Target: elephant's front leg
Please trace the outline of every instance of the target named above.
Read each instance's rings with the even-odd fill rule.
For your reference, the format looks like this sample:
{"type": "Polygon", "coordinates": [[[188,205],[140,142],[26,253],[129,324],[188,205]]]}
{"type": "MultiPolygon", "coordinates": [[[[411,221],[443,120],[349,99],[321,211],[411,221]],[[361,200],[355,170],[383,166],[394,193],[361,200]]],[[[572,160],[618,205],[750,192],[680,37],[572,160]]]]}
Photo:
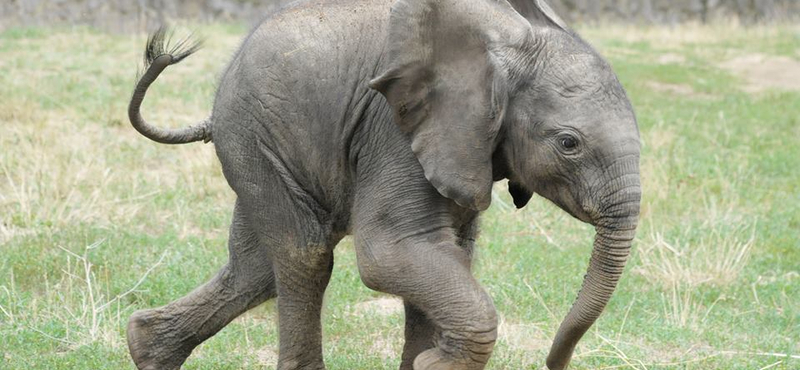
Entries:
{"type": "Polygon", "coordinates": [[[438,330],[433,340],[435,347],[423,351],[413,360],[413,370],[480,370],[484,368],[492,352],[497,335],[497,317],[492,301],[471,275],[462,249],[453,243],[435,243],[406,241],[399,244],[373,244],[357,237],[358,264],[362,279],[370,288],[402,297],[408,302],[419,308],[438,330]]]}
{"type": "MultiPolygon", "coordinates": [[[[456,243],[451,228],[437,226],[426,221],[425,226],[420,225],[420,230],[432,230],[406,238],[390,236],[391,232],[384,234],[375,234],[371,231],[356,232],[356,246],[359,270],[364,283],[372,289],[400,296],[419,310],[438,329],[433,339],[434,347],[423,350],[413,361],[413,370],[480,370],[484,368],[492,352],[497,335],[497,317],[492,301],[469,272],[469,255],[456,243]]],[[[404,356],[411,356],[413,351],[419,349],[419,343],[412,343],[413,347],[404,356]]],[[[420,327],[430,331],[430,325],[420,327]]]]}
{"type": "MultiPolygon", "coordinates": [[[[436,327],[423,311],[408,302],[404,302],[405,314],[405,344],[403,350],[400,370],[413,370],[413,363],[417,356],[423,352],[435,346],[434,338],[438,335],[436,327]]],[[[458,243],[467,254],[471,262],[475,245],[475,241],[478,236],[478,217],[471,218],[461,226],[457,233],[458,243]]]]}
{"type": "Polygon", "coordinates": [[[434,347],[435,326],[427,317],[424,312],[410,303],[405,302],[405,342],[402,355],[400,370],[413,370],[413,363],[417,356],[423,352],[434,347]]]}

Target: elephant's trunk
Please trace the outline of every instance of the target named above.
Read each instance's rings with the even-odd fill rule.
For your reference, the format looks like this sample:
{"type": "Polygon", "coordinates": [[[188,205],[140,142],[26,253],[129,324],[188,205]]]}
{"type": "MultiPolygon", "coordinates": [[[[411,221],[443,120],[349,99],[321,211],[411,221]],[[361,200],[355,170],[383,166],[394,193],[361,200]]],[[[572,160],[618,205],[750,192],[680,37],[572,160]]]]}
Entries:
{"type": "Polygon", "coordinates": [[[615,183],[616,189],[606,193],[611,195],[606,207],[601,210],[602,217],[595,221],[596,233],[593,249],[587,273],[584,278],[582,287],[571,309],[559,328],[547,359],[547,367],[552,370],[561,370],[567,367],[577,342],[601,314],[613,293],[627,261],[637,225],[641,194],[638,172],[638,159],[633,173],[629,172],[610,183],[615,183]]]}

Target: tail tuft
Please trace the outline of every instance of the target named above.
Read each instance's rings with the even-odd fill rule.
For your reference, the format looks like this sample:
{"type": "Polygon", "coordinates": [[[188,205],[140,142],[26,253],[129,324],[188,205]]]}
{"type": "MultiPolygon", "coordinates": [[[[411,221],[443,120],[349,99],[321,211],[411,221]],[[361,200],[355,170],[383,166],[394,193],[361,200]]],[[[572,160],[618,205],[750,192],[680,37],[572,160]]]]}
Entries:
{"type": "Polygon", "coordinates": [[[207,120],[195,125],[179,129],[162,128],[152,125],[142,118],[140,109],[148,88],[168,66],[179,62],[193,53],[199,50],[201,43],[190,36],[180,40],[176,43],[172,44],[172,33],[162,27],[149,36],[144,55],[145,68],[140,73],[128,107],[128,113],[131,123],[136,130],[144,136],[159,143],[172,144],[180,144],[203,140],[206,142],[211,141],[211,121],[207,120]]]}
{"type": "Polygon", "coordinates": [[[169,64],[175,64],[197,51],[202,47],[202,40],[193,38],[192,34],[178,41],[173,44],[173,32],[168,30],[166,27],[162,26],[149,36],[144,55],[145,69],[149,67],[157,57],[167,54],[172,56],[172,62],[169,64]]]}

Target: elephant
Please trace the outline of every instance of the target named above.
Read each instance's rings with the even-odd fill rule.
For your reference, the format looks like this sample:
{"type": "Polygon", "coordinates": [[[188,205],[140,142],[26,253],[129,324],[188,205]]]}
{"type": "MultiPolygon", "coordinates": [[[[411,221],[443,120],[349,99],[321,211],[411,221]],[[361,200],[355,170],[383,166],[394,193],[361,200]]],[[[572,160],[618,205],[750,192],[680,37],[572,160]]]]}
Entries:
{"type": "Polygon", "coordinates": [[[485,369],[497,340],[498,316],[492,300],[470,271],[480,215],[490,205],[493,183],[506,179],[515,206],[522,209],[536,193],[595,229],[593,249],[581,289],[556,334],[545,364],[550,370],[566,369],[579,339],[598,318],[612,296],[628,258],[638,222],[641,194],[639,170],[640,144],[636,115],[623,87],[607,62],[542,0],[313,0],[288,6],[265,18],[244,40],[219,81],[210,117],[189,127],[168,129],[146,122],[139,111],[147,90],[163,70],[196,52],[199,44],[190,40],[172,46],[163,28],[150,35],[145,52],[146,66],[134,90],[127,113],[134,128],[154,142],[172,144],[212,140],[224,177],[236,195],[228,242],[229,260],[210,281],[165,306],[134,312],[128,321],[127,340],[130,354],[138,369],[178,369],[195,348],[245,311],[277,297],[279,348],[277,369],[323,369],[320,310],[333,267],[333,249],[344,236],[352,235],[360,279],[371,289],[403,298],[406,336],[399,369],[485,369]]]}

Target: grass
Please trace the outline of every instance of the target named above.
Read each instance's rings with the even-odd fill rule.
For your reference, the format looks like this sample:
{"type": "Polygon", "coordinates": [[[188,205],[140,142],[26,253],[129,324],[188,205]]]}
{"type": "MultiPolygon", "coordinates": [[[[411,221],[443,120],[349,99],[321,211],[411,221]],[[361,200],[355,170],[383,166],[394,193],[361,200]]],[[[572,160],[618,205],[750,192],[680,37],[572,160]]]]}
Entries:
{"type": "MultiPolygon", "coordinates": [[[[768,89],[747,93],[747,77],[720,67],[723,60],[754,53],[800,59],[800,29],[794,27],[737,28],[727,24],[706,27],[670,28],[589,27],[580,30],[613,64],[637,109],[643,143],[642,170],[644,193],[641,224],[629,267],[607,311],[578,346],[573,369],[795,369],[800,367],[800,106],[800,92],[768,89]]],[[[134,309],[159,306],[177,298],[209,279],[226,260],[226,240],[233,200],[210,145],[162,146],[144,139],[128,125],[125,113],[146,35],[110,36],[85,28],[49,29],[10,29],[0,36],[0,221],[0,369],[51,369],[132,368],[123,338],[126,319],[134,309]]],[[[501,317],[500,338],[489,369],[540,369],[558,324],[574,298],[588,261],[592,230],[538,197],[523,211],[514,210],[500,183],[491,209],[485,214],[475,273],[494,299],[501,317]]],[[[329,369],[396,369],[402,343],[402,313],[395,300],[365,288],[360,281],[350,240],[337,247],[335,272],[327,293],[324,320],[325,356],[329,369]]],[[[208,47],[161,77],[146,101],[145,116],[162,125],[181,126],[209,113],[215,80],[246,30],[232,25],[198,26],[208,47]]],[[[197,349],[185,366],[189,369],[273,368],[277,355],[276,307],[271,301],[247,313],[197,349]]]]}

